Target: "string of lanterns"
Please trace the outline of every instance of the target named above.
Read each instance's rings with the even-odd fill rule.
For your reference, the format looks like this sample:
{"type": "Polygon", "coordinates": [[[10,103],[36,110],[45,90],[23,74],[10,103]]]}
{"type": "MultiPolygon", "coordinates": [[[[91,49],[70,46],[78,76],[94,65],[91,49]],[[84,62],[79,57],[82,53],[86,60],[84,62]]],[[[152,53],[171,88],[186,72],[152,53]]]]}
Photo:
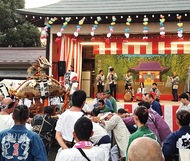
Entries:
{"type": "Polygon", "coordinates": [[[84,16],[80,21],[79,19],[78,25],[76,27],[76,31],[74,33],[74,39],[73,37],[72,41],[76,42],[77,39],[76,39],[78,36],[82,26],[83,25],[86,18],[84,16]]]}
{"type": "Polygon", "coordinates": [[[178,35],[178,38],[181,40],[183,40],[183,30],[182,26],[183,28],[183,23],[181,21],[182,16],[180,15],[178,16],[177,17],[177,18],[179,22],[177,23],[178,29],[178,33],[177,31],[178,35]]]}
{"type": "Polygon", "coordinates": [[[143,28],[143,34],[144,32],[143,40],[147,40],[148,38],[147,34],[148,32],[148,26],[147,28],[148,24],[148,18],[146,17],[144,17],[143,22],[144,27],[143,28]]]}
{"type": "Polygon", "coordinates": [[[91,41],[95,40],[94,34],[95,36],[95,31],[98,27],[99,22],[101,21],[101,17],[97,17],[97,18],[94,22],[91,32],[91,37],[92,35],[91,41]]]}
{"type": "Polygon", "coordinates": [[[162,15],[160,15],[160,32],[161,38],[165,38],[165,26],[164,28],[165,17],[162,15]]]}
{"type": "Polygon", "coordinates": [[[116,17],[114,16],[112,16],[112,21],[109,27],[109,33],[107,35],[106,42],[108,43],[111,41],[109,40],[114,30],[114,26],[116,23],[116,17]]]}
{"type": "Polygon", "coordinates": [[[125,34],[124,34],[126,38],[127,39],[128,39],[130,35],[129,31],[130,33],[130,31],[129,27],[132,21],[132,18],[129,16],[127,19],[126,25],[128,26],[125,28],[125,34]]]}

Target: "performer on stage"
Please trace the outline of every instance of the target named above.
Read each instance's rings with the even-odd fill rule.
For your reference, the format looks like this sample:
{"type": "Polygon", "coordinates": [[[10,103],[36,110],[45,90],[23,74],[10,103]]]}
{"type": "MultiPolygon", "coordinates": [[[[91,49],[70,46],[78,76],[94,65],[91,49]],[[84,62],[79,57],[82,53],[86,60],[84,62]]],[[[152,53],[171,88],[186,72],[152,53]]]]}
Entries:
{"type": "Polygon", "coordinates": [[[150,93],[153,95],[155,100],[159,102],[160,96],[160,92],[158,88],[157,87],[157,83],[153,83],[152,86],[151,90],[150,88],[150,93]]]}
{"type": "Polygon", "coordinates": [[[133,101],[134,95],[134,90],[130,84],[128,84],[127,88],[124,93],[124,102],[129,102],[133,101]]]}
{"type": "Polygon", "coordinates": [[[179,78],[176,72],[173,72],[172,81],[172,90],[173,100],[172,101],[178,102],[178,90],[179,78]]]}
{"type": "Polygon", "coordinates": [[[116,98],[116,89],[117,79],[118,77],[114,70],[114,68],[110,68],[110,71],[107,76],[107,79],[109,82],[111,95],[114,96],[115,100],[116,98]]]}
{"type": "Polygon", "coordinates": [[[146,92],[144,85],[144,82],[140,82],[140,86],[137,90],[137,94],[136,92],[135,97],[137,101],[141,101],[142,99],[142,97],[146,92]]]}
{"type": "Polygon", "coordinates": [[[124,81],[126,82],[125,87],[125,91],[127,89],[129,85],[132,86],[133,86],[133,77],[129,71],[128,70],[127,74],[124,75],[124,81]]]}
{"type": "Polygon", "coordinates": [[[103,70],[100,70],[97,76],[96,75],[97,85],[98,92],[103,92],[104,90],[104,85],[105,75],[103,74],[103,70]]]}

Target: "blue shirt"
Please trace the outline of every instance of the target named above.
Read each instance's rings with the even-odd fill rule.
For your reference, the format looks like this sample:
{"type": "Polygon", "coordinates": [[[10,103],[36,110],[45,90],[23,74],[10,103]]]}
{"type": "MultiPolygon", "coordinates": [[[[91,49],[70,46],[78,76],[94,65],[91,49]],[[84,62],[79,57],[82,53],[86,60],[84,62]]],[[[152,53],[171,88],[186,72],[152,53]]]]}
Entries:
{"type": "Polygon", "coordinates": [[[10,129],[5,130],[1,132],[0,133],[0,160],[3,161],[20,161],[18,160],[25,161],[47,161],[47,155],[45,147],[39,135],[32,131],[26,129],[25,125],[15,125],[10,129]]]}
{"type": "Polygon", "coordinates": [[[155,100],[154,100],[151,105],[152,109],[156,111],[160,116],[162,116],[162,112],[161,105],[158,103],[160,102],[158,102],[155,100]]]}

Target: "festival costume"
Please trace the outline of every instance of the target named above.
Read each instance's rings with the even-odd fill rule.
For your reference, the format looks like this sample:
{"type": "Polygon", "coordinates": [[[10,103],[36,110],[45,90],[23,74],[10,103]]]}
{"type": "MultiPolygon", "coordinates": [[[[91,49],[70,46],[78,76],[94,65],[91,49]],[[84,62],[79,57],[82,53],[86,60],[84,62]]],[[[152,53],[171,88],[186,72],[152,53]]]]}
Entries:
{"type": "Polygon", "coordinates": [[[14,125],[11,129],[0,132],[0,160],[3,161],[17,161],[21,160],[32,161],[47,161],[47,157],[45,147],[39,135],[34,132],[30,131],[26,129],[25,125],[14,125]]]}
{"type": "Polygon", "coordinates": [[[123,121],[117,114],[115,114],[107,121],[105,121],[105,128],[108,132],[109,131],[113,130],[114,137],[116,141],[116,143],[119,149],[121,157],[125,157],[126,155],[126,150],[128,143],[130,134],[123,121]]]}
{"type": "Polygon", "coordinates": [[[114,97],[110,96],[109,99],[111,103],[113,108],[113,112],[117,112],[117,105],[116,101],[114,97]]]}
{"type": "Polygon", "coordinates": [[[151,108],[154,110],[161,116],[163,115],[162,112],[161,105],[158,103],[160,102],[158,102],[155,100],[154,100],[151,105],[151,108]]]}
{"type": "Polygon", "coordinates": [[[96,147],[91,144],[91,142],[87,141],[80,141],[80,142],[75,144],[73,148],[69,149],[61,149],[61,147],[58,151],[55,161],[87,161],[87,159],[81,154],[77,148],[81,148],[85,154],[90,160],[91,161],[105,161],[105,154],[103,149],[99,147],[96,147]]]}
{"type": "Polygon", "coordinates": [[[103,92],[104,90],[104,84],[105,76],[102,74],[98,74],[96,78],[97,82],[97,86],[98,92],[103,92]]]}
{"type": "Polygon", "coordinates": [[[132,75],[128,76],[127,73],[124,77],[124,81],[126,82],[125,86],[125,90],[128,89],[128,86],[132,86],[133,84],[133,79],[132,75]]]}
{"type": "Polygon", "coordinates": [[[190,112],[190,101],[188,105],[183,105],[185,104],[181,103],[177,111],[182,110],[186,110],[190,112]]]}
{"type": "Polygon", "coordinates": [[[172,80],[172,91],[173,99],[174,101],[178,101],[178,86],[179,82],[179,78],[177,75],[173,77],[172,80]]]}
{"type": "Polygon", "coordinates": [[[188,126],[183,126],[178,130],[172,133],[168,136],[164,142],[162,150],[166,161],[172,161],[174,159],[177,161],[179,160],[179,149],[190,149],[190,141],[189,143],[190,137],[190,127],[188,126]]]}
{"type": "Polygon", "coordinates": [[[44,115],[40,114],[36,114],[38,115],[35,115],[31,123],[33,127],[33,131],[35,131],[42,139],[46,148],[47,154],[49,150],[53,139],[55,136],[54,137],[54,132],[56,121],[55,119],[50,116],[46,114],[44,115]]]}
{"type": "Polygon", "coordinates": [[[107,78],[107,79],[109,82],[110,88],[110,92],[113,97],[114,95],[115,100],[116,98],[116,89],[117,79],[118,77],[116,73],[108,73],[107,78]]]}
{"type": "MultiPolygon", "coordinates": [[[[147,137],[151,138],[155,140],[157,140],[157,138],[155,134],[146,126],[142,126],[138,128],[136,132],[132,134],[129,138],[129,144],[128,142],[127,152],[126,156],[128,156],[128,151],[130,144],[131,146],[132,141],[136,139],[136,138],[143,137],[147,137]]],[[[126,157],[126,161],[127,159],[129,157],[126,157]]]]}
{"type": "MultiPolygon", "coordinates": [[[[149,118],[146,124],[147,127],[148,125],[148,127],[157,137],[158,142],[162,143],[171,132],[171,131],[168,125],[160,115],[155,111],[151,108],[148,109],[149,114],[149,118]]],[[[123,120],[126,125],[127,126],[134,125],[134,123],[135,125],[134,120],[132,116],[131,117],[127,117],[123,119],[123,120]]]]}

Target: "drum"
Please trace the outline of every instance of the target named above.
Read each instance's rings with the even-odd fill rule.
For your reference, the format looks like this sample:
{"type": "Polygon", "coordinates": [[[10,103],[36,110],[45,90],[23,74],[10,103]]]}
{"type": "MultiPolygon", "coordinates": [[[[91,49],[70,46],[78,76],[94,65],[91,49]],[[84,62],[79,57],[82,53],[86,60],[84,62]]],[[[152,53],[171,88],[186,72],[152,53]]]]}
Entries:
{"type": "Polygon", "coordinates": [[[130,90],[126,90],[124,94],[124,102],[131,102],[132,100],[132,92],[130,90]]]}

